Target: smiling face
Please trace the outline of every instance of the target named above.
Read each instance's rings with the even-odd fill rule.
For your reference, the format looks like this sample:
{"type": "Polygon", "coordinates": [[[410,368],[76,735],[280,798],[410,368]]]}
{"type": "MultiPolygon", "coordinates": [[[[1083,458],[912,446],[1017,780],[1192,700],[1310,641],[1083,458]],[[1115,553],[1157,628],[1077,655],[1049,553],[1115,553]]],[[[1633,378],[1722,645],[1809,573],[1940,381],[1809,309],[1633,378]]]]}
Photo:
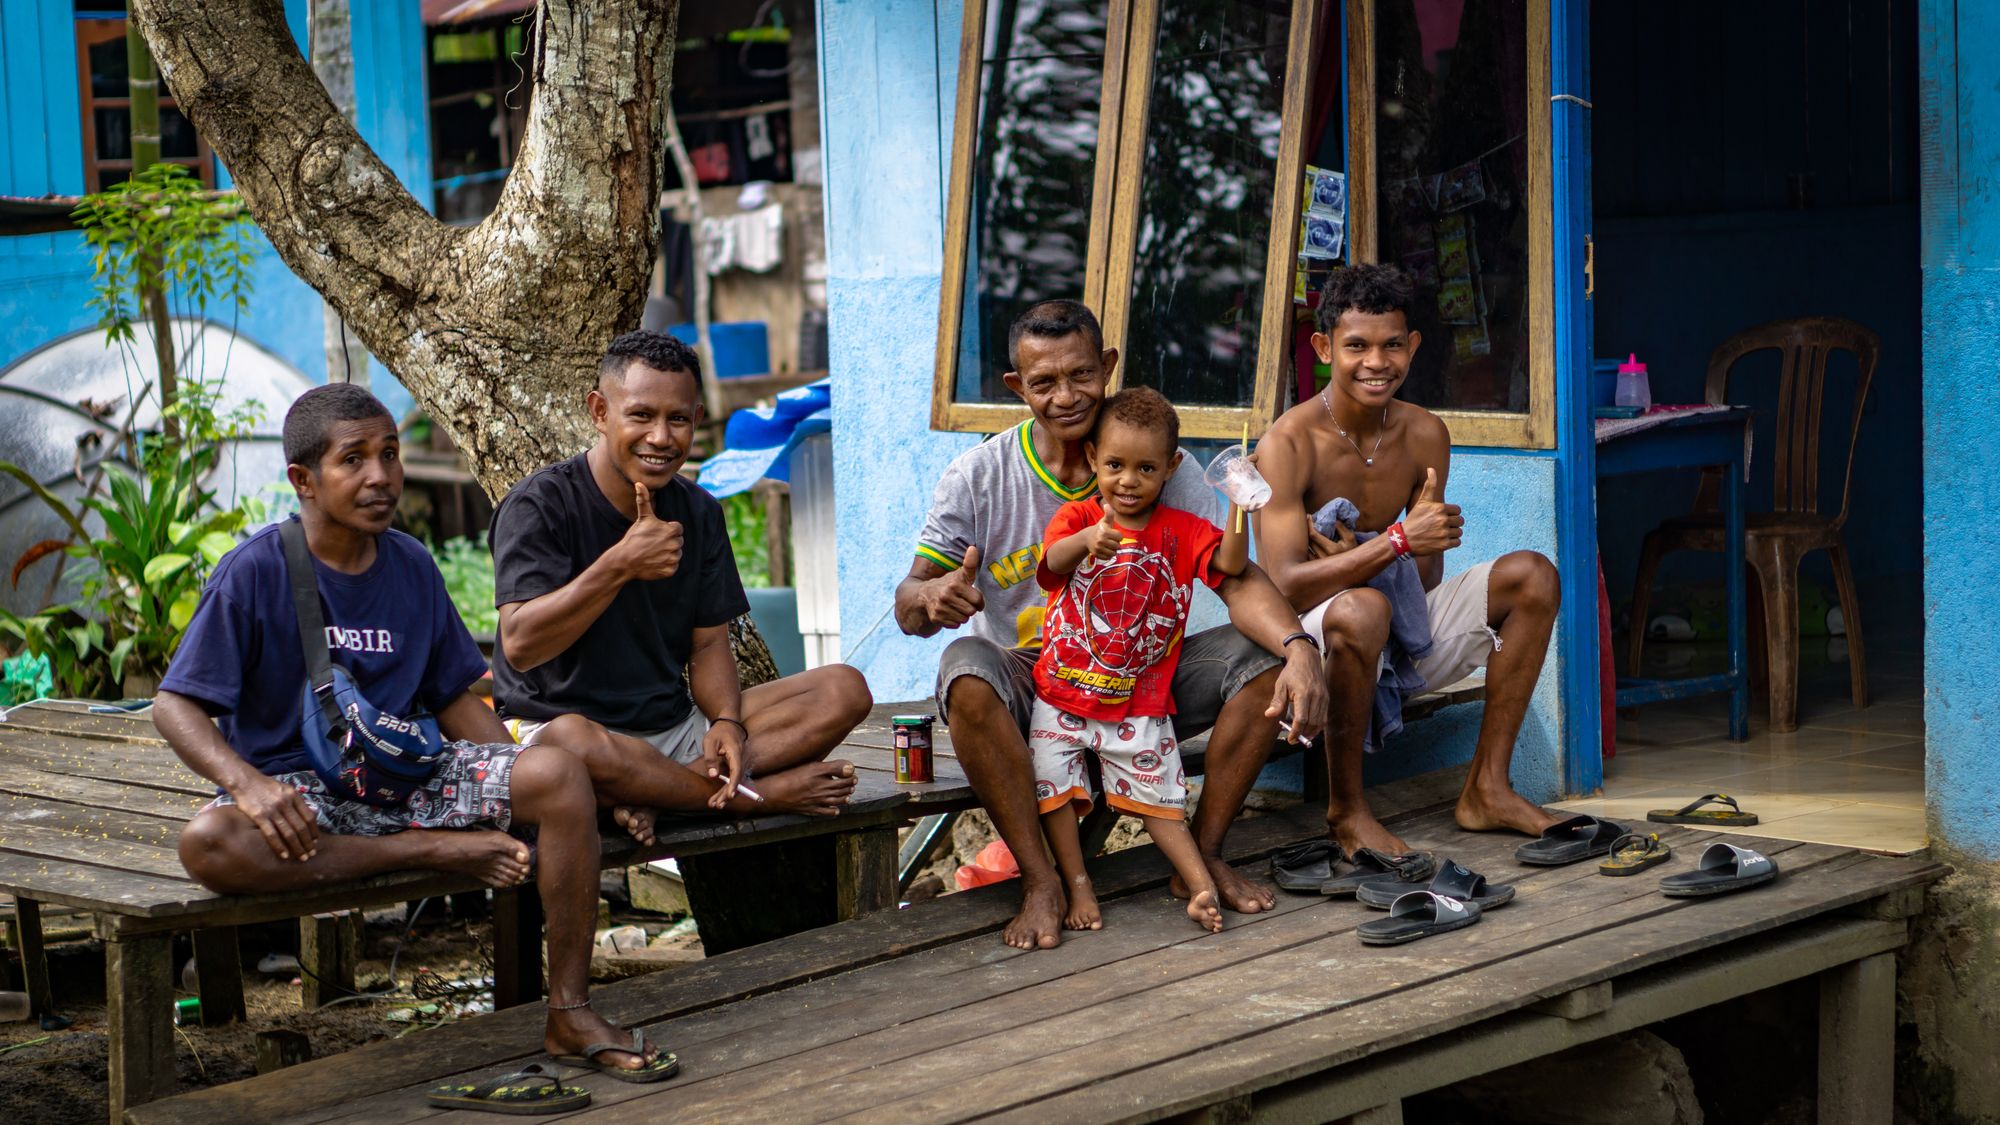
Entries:
{"type": "Polygon", "coordinates": [[[1017,369],[1002,376],[1005,382],[1029,407],[1032,413],[1052,438],[1064,442],[1080,441],[1089,436],[1119,356],[1115,349],[1094,348],[1089,332],[1077,331],[1057,338],[1023,334],[1015,348],[1017,369]]]}
{"type": "Polygon", "coordinates": [[[1366,410],[1378,411],[1385,408],[1407,376],[1414,355],[1421,340],[1421,334],[1409,328],[1403,312],[1367,313],[1351,308],[1341,313],[1330,333],[1315,333],[1311,342],[1320,359],[1331,366],[1331,395],[1345,398],[1366,410]]]}
{"type": "Polygon", "coordinates": [[[326,448],[315,470],[296,464],[288,466],[287,475],[302,504],[316,507],[330,522],[361,534],[378,535],[390,528],[403,487],[404,471],[400,456],[400,445],[394,421],[384,415],[364,419],[332,422],[326,433],[326,448]]]}
{"type": "Polygon", "coordinates": [[[668,484],[686,460],[696,425],[703,419],[703,407],[698,381],[686,371],[662,371],[636,358],[626,364],[622,375],[605,376],[587,397],[591,419],[609,463],[626,482],[639,482],[654,491],[668,484]]]}
{"type": "Polygon", "coordinates": [[[1137,426],[1109,417],[1101,425],[1095,441],[1086,443],[1085,450],[1095,472],[1101,501],[1123,523],[1143,520],[1156,504],[1164,485],[1178,467],[1181,455],[1164,432],[1154,428],[1137,426]]]}

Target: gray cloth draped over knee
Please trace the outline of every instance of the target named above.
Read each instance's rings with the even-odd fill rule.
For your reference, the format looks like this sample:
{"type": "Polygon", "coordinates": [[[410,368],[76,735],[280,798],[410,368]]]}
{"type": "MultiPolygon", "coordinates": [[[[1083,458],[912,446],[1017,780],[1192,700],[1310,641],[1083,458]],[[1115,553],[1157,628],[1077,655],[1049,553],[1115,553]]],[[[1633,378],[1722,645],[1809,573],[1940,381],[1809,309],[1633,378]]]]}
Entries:
{"type": "MultiPolygon", "coordinates": [[[[1370,724],[1364,740],[1365,751],[1374,752],[1403,729],[1402,712],[1404,700],[1426,691],[1427,684],[1417,670],[1416,662],[1428,653],[1433,643],[1426,591],[1413,556],[1400,556],[1366,583],[1383,594],[1390,604],[1391,632],[1382,654],[1370,724]]],[[[1356,506],[1344,497],[1337,497],[1320,508],[1313,516],[1314,527],[1324,536],[1338,542],[1337,526],[1353,531],[1360,515],[1356,506]]],[[[1364,543],[1378,536],[1377,532],[1355,532],[1356,543],[1364,543]]]]}

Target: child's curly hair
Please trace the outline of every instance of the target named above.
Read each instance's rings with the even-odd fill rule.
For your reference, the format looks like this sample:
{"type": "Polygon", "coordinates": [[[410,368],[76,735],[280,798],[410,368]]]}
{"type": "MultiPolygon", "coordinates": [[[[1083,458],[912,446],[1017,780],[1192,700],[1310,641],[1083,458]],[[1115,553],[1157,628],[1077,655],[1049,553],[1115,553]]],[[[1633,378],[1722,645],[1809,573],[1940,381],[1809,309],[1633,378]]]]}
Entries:
{"type": "Polygon", "coordinates": [[[1107,420],[1114,420],[1136,428],[1166,433],[1168,453],[1177,450],[1180,424],[1176,410],[1166,397],[1152,387],[1132,386],[1123,389],[1103,401],[1093,430],[1092,441],[1096,441],[1107,420]]]}

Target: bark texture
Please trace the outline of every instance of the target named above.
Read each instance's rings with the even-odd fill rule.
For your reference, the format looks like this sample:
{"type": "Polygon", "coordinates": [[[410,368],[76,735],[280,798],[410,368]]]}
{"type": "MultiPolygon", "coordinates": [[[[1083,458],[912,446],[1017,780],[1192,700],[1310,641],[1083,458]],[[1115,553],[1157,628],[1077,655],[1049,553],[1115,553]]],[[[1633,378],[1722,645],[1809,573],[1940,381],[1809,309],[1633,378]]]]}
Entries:
{"type": "Polygon", "coordinates": [[[541,0],[526,60],[535,90],[521,151],[495,211],[475,228],[454,227],[436,220],[404,189],[329,98],[286,26],[282,0],[134,0],[132,10],[177,101],[229,168],[250,213],[290,268],[316,290],[457,442],[485,490],[496,499],[529,471],[581,450],[591,438],[581,403],[608,339],[638,325],[658,236],[662,119],[670,82],[678,0],[541,0]]]}

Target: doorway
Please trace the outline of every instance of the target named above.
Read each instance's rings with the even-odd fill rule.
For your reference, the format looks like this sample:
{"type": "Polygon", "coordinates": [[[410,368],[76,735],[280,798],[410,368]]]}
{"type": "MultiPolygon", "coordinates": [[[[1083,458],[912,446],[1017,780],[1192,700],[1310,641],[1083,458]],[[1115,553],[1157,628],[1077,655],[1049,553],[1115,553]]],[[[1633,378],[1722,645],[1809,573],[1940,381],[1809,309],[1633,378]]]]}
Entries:
{"type": "MultiPolygon", "coordinates": [[[[1820,404],[1818,462],[1793,471],[1816,474],[1822,513],[1851,512],[1844,530],[1866,645],[1867,707],[1850,697],[1851,638],[1825,551],[1808,555],[1799,571],[1797,730],[1774,731],[1761,682],[1753,692],[1749,741],[1727,741],[1725,696],[1650,705],[1616,717],[1615,753],[1605,761],[1603,795],[1564,806],[1640,823],[1647,811],[1723,790],[1761,816],[1755,833],[1904,853],[1923,847],[1921,340],[1918,226],[1917,17],[1915,0],[1847,0],[1813,5],[1595,5],[1590,14],[1594,355],[1645,362],[1654,403],[1701,403],[1711,352],[1737,332],[1774,320],[1827,316],[1860,323],[1881,339],[1881,359],[1862,404],[1850,475],[1847,456],[1858,369],[1851,355],[1835,353],[1820,404]]],[[[1672,678],[1727,670],[1722,556],[1685,552],[1665,556],[1653,584],[1641,675],[1672,678]]],[[[1598,540],[1621,674],[1630,674],[1627,614],[1646,533],[1694,504],[1695,473],[1607,479],[1598,490],[1598,540]]],[[[1732,372],[1728,401],[1755,411],[1748,512],[1771,511],[1780,419],[1776,352],[1745,358],[1732,372]]]]}

